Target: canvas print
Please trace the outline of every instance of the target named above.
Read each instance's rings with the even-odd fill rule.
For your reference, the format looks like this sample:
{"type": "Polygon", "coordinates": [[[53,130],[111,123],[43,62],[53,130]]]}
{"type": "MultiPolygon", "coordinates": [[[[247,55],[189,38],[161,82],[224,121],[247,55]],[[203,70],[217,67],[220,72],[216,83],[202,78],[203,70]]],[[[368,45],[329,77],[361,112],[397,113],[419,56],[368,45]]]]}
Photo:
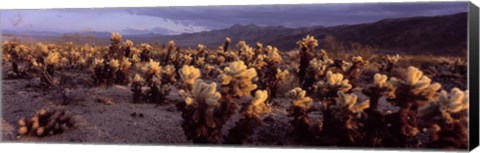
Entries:
{"type": "Polygon", "coordinates": [[[467,87],[467,36],[468,2],[430,2],[426,3],[378,3],[200,6],[122,8],[1,10],[2,64],[1,140],[9,142],[157,145],[190,145],[335,148],[350,147],[459,150],[468,148],[468,127],[469,91],[467,87]]]}

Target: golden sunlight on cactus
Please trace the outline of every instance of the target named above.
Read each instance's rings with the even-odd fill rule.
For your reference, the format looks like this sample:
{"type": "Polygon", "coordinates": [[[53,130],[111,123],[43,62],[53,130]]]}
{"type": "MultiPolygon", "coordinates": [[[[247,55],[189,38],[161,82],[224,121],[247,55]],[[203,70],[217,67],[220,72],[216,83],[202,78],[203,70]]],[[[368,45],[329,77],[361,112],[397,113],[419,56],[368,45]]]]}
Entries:
{"type": "Polygon", "coordinates": [[[59,63],[61,58],[59,53],[55,52],[50,52],[52,53],[49,53],[45,60],[45,63],[49,65],[55,65],[59,63]]]}
{"type": "Polygon", "coordinates": [[[302,48],[313,48],[318,46],[319,44],[318,45],[318,40],[315,39],[314,36],[307,35],[307,36],[300,41],[297,42],[298,45],[302,48]]]}
{"type": "Polygon", "coordinates": [[[202,44],[198,44],[197,46],[197,50],[202,50],[206,49],[206,46],[202,44]]]}
{"type": "Polygon", "coordinates": [[[128,47],[133,47],[133,41],[129,40],[126,40],[125,42],[125,46],[128,47]]]}
{"type": "Polygon", "coordinates": [[[257,71],[253,68],[247,69],[247,67],[244,63],[243,61],[237,61],[235,62],[231,62],[228,67],[224,67],[224,74],[220,75],[219,77],[221,81],[222,85],[230,85],[233,89],[234,94],[237,96],[243,96],[241,95],[249,96],[251,91],[257,88],[257,86],[250,81],[257,76],[257,71]]]}
{"type": "Polygon", "coordinates": [[[109,66],[114,70],[118,70],[120,66],[120,62],[118,60],[114,59],[113,59],[109,62],[109,66]]]}
{"type": "Polygon", "coordinates": [[[161,71],[161,68],[160,63],[153,60],[150,60],[142,69],[146,74],[150,75],[159,76],[161,71]]]}
{"type": "Polygon", "coordinates": [[[184,90],[180,90],[179,93],[181,96],[185,98],[185,103],[188,105],[203,105],[202,103],[206,104],[207,108],[205,113],[210,114],[207,116],[213,117],[213,111],[219,104],[218,100],[222,97],[220,93],[216,91],[216,83],[206,84],[203,80],[199,79],[195,80],[193,86],[191,94],[184,90]]]}
{"type": "Polygon", "coordinates": [[[94,59],[93,64],[95,66],[103,65],[104,59],[94,59]]]}
{"type": "Polygon", "coordinates": [[[467,110],[469,106],[468,99],[468,91],[461,91],[461,90],[457,88],[453,88],[449,94],[446,91],[442,91],[439,93],[438,100],[444,110],[451,113],[455,113],[459,112],[463,110],[467,110]]]}
{"type": "Polygon", "coordinates": [[[153,47],[148,44],[144,43],[141,43],[140,46],[142,49],[142,50],[146,50],[149,51],[153,50],[153,47]]]}
{"type": "Polygon", "coordinates": [[[139,74],[135,74],[133,81],[133,83],[137,84],[141,84],[145,82],[145,81],[139,74]]]}
{"type": "Polygon", "coordinates": [[[269,62],[276,63],[278,64],[282,62],[282,58],[278,52],[278,50],[275,46],[275,48],[271,46],[267,46],[267,59],[269,62]]]}
{"type": "Polygon", "coordinates": [[[306,95],[306,91],[301,89],[302,88],[297,87],[291,90],[287,93],[287,96],[293,100],[292,102],[293,106],[301,108],[305,110],[309,109],[312,105],[313,99],[307,96],[306,95]]]}
{"type": "Polygon", "coordinates": [[[394,64],[398,63],[398,62],[400,58],[401,57],[397,54],[394,56],[387,55],[386,57],[388,62],[394,64]]]}
{"type": "Polygon", "coordinates": [[[200,70],[196,68],[193,66],[184,65],[180,70],[180,76],[184,83],[185,82],[187,85],[192,86],[194,84],[195,80],[201,76],[200,70]]]}
{"type": "Polygon", "coordinates": [[[48,53],[49,49],[48,51],[48,46],[43,44],[44,43],[37,43],[36,46],[36,50],[43,54],[48,54],[48,53]]]}
{"type": "Polygon", "coordinates": [[[411,66],[408,69],[407,73],[407,77],[403,80],[399,80],[393,77],[391,81],[394,86],[398,87],[402,85],[407,85],[412,93],[416,95],[422,96],[428,99],[433,97],[437,91],[441,88],[441,85],[438,83],[431,84],[431,79],[427,76],[422,74],[424,73],[415,67],[411,66]]]}
{"type": "Polygon", "coordinates": [[[288,77],[289,71],[287,70],[283,70],[282,72],[282,70],[278,68],[276,74],[275,73],[275,78],[279,80],[286,80],[287,75],[288,77]]]}
{"type": "Polygon", "coordinates": [[[115,42],[121,42],[122,38],[122,36],[118,33],[112,33],[111,40],[115,42]]]}
{"type": "Polygon", "coordinates": [[[255,97],[252,99],[250,104],[247,109],[246,113],[249,114],[253,115],[258,116],[262,114],[271,112],[271,108],[266,105],[266,103],[265,103],[268,97],[268,92],[265,90],[257,90],[255,93],[255,97]]]}
{"type": "Polygon", "coordinates": [[[226,37],[225,41],[228,43],[231,43],[231,38],[230,37],[226,37]]]}
{"type": "Polygon", "coordinates": [[[120,68],[122,71],[127,72],[128,72],[132,64],[128,59],[129,58],[124,58],[122,61],[120,68]]]}
{"type": "Polygon", "coordinates": [[[347,110],[351,113],[357,113],[361,112],[366,109],[370,106],[370,102],[368,100],[360,103],[358,102],[358,98],[356,94],[347,94],[341,91],[340,91],[337,93],[339,98],[336,104],[332,106],[331,105],[331,109],[338,110],[342,112],[345,110],[347,110]]]}
{"type": "Polygon", "coordinates": [[[379,88],[382,88],[387,86],[387,81],[388,77],[385,75],[381,75],[383,74],[376,73],[374,76],[374,81],[373,85],[379,88]]]}
{"type": "Polygon", "coordinates": [[[332,93],[333,95],[333,92],[336,93],[339,91],[345,92],[349,91],[352,87],[352,85],[350,84],[348,79],[344,79],[344,76],[340,73],[334,73],[330,71],[329,70],[326,74],[326,81],[323,80],[316,83],[314,86],[315,89],[323,93],[323,94],[332,93]]]}

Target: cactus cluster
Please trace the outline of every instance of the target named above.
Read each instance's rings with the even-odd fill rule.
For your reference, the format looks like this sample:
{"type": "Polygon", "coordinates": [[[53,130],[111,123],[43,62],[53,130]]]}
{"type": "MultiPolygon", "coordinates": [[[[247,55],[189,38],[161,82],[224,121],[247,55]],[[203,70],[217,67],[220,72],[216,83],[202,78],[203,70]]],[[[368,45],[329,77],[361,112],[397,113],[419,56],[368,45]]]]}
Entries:
{"type": "Polygon", "coordinates": [[[44,109],[40,109],[29,119],[22,118],[18,120],[18,133],[22,136],[30,135],[31,136],[36,136],[40,137],[62,133],[70,129],[74,126],[75,121],[71,114],[64,110],[51,110],[51,111],[44,109]]]}
{"type": "MultiPolygon", "coordinates": [[[[165,44],[135,44],[130,40],[123,41],[123,36],[118,33],[112,33],[109,45],[97,46],[88,44],[78,45],[71,42],[60,44],[45,44],[39,43],[28,45],[14,41],[2,42],[4,67],[9,79],[24,78],[40,78],[41,82],[47,86],[67,91],[68,87],[65,82],[89,80],[84,85],[90,87],[130,86],[133,103],[148,102],[168,105],[174,102],[182,115],[182,126],[184,133],[193,143],[226,144],[250,144],[250,138],[259,130],[271,129],[270,125],[264,127],[264,121],[276,126],[282,123],[277,121],[288,117],[289,122],[285,137],[295,137],[295,143],[305,145],[386,147],[467,148],[468,135],[468,93],[466,85],[466,61],[442,57],[441,62],[418,62],[407,68],[403,62],[418,60],[413,55],[360,55],[356,52],[341,54],[336,50],[327,53],[323,42],[310,35],[297,42],[298,48],[289,52],[285,52],[276,47],[258,42],[251,46],[245,41],[240,40],[232,47],[232,40],[228,36],[218,48],[211,49],[202,44],[198,44],[195,49],[178,47],[173,40],[165,44]],[[71,77],[89,70],[92,78],[79,79],[83,76],[71,77]],[[182,100],[173,99],[178,94],[169,92],[178,90],[182,100]],[[416,142],[426,135],[428,139],[421,143],[416,142]],[[284,98],[288,98],[289,103],[283,103],[284,98]],[[287,110],[286,114],[278,113],[287,110]]],[[[59,133],[73,126],[73,121],[66,111],[47,111],[43,109],[30,119],[20,119],[18,131],[20,135],[44,136],[59,133]]]]}

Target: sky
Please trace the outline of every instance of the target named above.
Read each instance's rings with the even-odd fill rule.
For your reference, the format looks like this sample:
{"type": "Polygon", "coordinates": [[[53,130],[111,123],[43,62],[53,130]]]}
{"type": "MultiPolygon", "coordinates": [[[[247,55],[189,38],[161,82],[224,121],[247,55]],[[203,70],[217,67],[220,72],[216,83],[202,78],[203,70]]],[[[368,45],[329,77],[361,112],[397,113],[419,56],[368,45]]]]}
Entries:
{"type": "Polygon", "coordinates": [[[231,27],[236,24],[254,24],[262,26],[282,26],[295,28],[321,25],[328,26],[374,22],[382,19],[418,16],[431,16],[444,15],[468,11],[468,2],[445,2],[427,3],[368,3],[346,4],[312,4],[282,5],[255,5],[233,6],[201,6],[167,7],[121,8],[68,9],[14,10],[0,10],[0,21],[2,30],[21,31],[48,31],[63,33],[92,31],[103,32],[120,32],[124,34],[136,34],[153,33],[170,35],[206,31],[231,27]]]}

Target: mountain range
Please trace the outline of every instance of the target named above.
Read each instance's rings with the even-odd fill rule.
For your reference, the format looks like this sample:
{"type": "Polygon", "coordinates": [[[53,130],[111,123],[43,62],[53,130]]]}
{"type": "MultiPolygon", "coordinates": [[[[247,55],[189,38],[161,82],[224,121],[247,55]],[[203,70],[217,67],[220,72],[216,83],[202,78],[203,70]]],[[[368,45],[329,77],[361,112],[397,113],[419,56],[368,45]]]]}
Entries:
{"type": "MultiPolygon", "coordinates": [[[[176,35],[167,35],[167,31],[163,29],[155,29],[160,32],[153,32],[131,29],[127,32],[122,34],[124,39],[129,39],[135,42],[157,43],[164,44],[173,39],[178,46],[185,47],[195,47],[199,42],[205,45],[209,48],[215,48],[223,43],[226,37],[230,37],[235,44],[238,41],[243,40],[252,46],[257,42],[261,42],[265,45],[271,45],[277,47],[283,51],[292,50],[297,48],[296,42],[308,35],[312,35],[319,40],[319,48],[327,48],[333,41],[338,45],[347,47],[354,43],[360,44],[364,46],[373,46],[381,51],[390,52],[402,52],[412,54],[432,54],[453,55],[466,54],[467,44],[467,13],[459,13],[443,16],[415,17],[384,19],[376,22],[351,25],[342,25],[326,27],[320,26],[293,28],[278,26],[260,26],[252,24],[244,25],[237,24],[228,28],[194,33],[187,33],[176,35]]],[[[38,41],[54,41],[66,34],[51,32],[39,32],[31,31],[26,33],[31,40],[38,41]]],[[[111,32],[83,32],[79,35],[89,35],[100,43],[108,43],[111,32]]],[[[9,33],[18,36],[22,34],[11,31],[3,30],[3,34],[9,33]]],[[[82,43],[87,42],[84,40],[78,40],[82,43]]],[[[68,33],[67,35],[72,35],[75,33],[68,33]]]]}

